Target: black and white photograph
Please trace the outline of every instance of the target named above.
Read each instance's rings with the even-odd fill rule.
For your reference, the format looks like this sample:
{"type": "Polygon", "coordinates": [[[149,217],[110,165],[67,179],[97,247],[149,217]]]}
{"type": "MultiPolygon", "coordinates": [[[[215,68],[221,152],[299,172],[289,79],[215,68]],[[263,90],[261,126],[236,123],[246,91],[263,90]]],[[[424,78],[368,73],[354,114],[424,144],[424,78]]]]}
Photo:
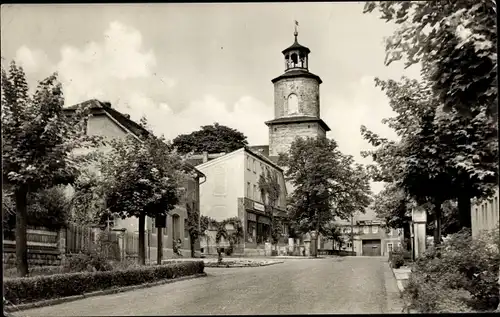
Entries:
{"type": "Polygon", "coordinates": [[[3,316],[116,316],[485,313],[500,313],[500,248],[497,23],[497,0],[441,0],[431,1],[85,3],[1,4],[1,91],[3,316]]]}

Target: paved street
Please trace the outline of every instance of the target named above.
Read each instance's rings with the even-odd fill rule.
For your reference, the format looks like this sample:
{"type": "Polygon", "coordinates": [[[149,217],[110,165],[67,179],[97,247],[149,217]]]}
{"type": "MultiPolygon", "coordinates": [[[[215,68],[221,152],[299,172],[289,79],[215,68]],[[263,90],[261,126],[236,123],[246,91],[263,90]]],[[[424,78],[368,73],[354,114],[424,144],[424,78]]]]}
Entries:
{"type": "Polygon", "coordinates": [[[345,313],[382,313],[401,312],[402,304],[398,291],[396,282],[388,266],[386,257],[346,257],[342,258],[308,259],[284,259],[285,263],[265,267],[224,269],[206,268],[207,277],[178,282],[129,292],[85,299],[63,304],[24,311],[15,315],[19,316],[49,316],[132,315],[239,314],[345,313]]]}

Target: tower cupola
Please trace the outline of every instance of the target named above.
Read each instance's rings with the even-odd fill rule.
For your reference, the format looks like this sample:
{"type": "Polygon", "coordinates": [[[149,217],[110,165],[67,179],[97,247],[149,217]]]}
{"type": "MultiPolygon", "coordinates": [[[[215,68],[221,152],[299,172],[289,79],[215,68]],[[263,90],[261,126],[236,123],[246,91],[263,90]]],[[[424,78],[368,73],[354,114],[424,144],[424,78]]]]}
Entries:
{"type": "Polygon", "coordinates": [[[309,48],[306,47],[299,44],[297,39],[298,35],[297,27],[298,23],[296,22],[294,35],[295,39],[293,44],[289,47],[282,51],[285,57],[285,71],[298,70],[308,70],[308,55],[310,52],[309,48]]]}

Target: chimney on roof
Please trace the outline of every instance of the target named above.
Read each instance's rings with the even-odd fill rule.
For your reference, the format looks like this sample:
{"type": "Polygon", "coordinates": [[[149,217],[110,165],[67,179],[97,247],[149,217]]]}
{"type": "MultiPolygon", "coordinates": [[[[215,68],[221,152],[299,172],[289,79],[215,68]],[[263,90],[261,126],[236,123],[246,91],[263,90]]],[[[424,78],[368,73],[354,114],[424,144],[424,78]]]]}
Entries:
{"type": "Polygon", "coordinates": [[[124,114],[124,118],[125,117],[128,119],[130,119],[130,114],[124,114]]]}
{"type": "Polygon", "coordinates": [[[102,102],[103,106],[108,108],[112,108],[111,105],[111,103],[109,102],[102,102]]]}
{"type": "Polygon", "coordinates": [[[208,162],[208,152],[206,151],[204,151],[202,155],[203,157],[202,156],[203,160],[203,163],[208,162]]]}

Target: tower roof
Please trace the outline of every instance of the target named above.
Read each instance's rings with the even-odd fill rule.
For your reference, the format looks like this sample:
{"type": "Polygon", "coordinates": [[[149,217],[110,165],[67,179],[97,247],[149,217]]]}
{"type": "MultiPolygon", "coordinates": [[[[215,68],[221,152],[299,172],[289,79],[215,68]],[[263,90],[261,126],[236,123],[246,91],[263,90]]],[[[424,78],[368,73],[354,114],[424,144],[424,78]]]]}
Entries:
{"type": "Polygon", "coordinates": [[[295,40],[293,44],[281,52],[284,54],[292,50],[298,50],[307,54],[311,53],[310,52],[310,49],[298,43],[297,36],[296,34],[295,36],[295,40]]]}
{"type": "Polygon", "coordinates": [[[287,78],[304,77],[316,79],[321,85],[322,81],[320,77],[306,70],[297,69],[295,70],[291,70],[287,71],[283,74],[273,79],[272,78],[272,83],[275,83],[280,80],[287,78]]]}

